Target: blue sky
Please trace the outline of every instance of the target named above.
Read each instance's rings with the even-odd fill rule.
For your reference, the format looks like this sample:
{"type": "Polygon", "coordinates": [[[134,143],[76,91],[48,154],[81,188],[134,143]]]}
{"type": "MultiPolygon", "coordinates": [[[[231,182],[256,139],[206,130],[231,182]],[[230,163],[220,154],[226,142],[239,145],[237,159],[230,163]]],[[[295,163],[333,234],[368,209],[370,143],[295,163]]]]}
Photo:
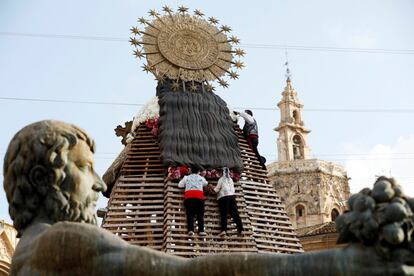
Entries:
{"type": "MultiPolygon", "coordinates": [[[[285,50],[274,47],[267,48],[259,45],[275,45],[353,48],[408,50],[389,53],[316,50],[288,50],[293,83],[305,108],[303,116],[306,127],[312,130],[308,140],[314,157],[336,162],[345,166],[351,179],[351,188],[354,192],[372,183],[376,174],[394,175],[409,193],[414,196],[412,164],[414,157],[413,100],[414,76],[414,2],[409,0],[385,1],[135,1],[45,1],[0,0],[0,98],[25,98],[130,103],[144,104],[155,95],[155,82],[152,76],[141,71],[141,63],[132,56],[132,48],[128,42],[130,27],[137,25],[136,20],[152,9],[160,10],[165,3],[176,9],[179,5],[189,6],[190,10],[200,9],[208,16],[218,17],[221,23],[232,27],[234,35],[238,36],[247,54],[244,60],[247,66],[240,74],[239,80],[231,81],[228,89],[217,88],[217,93],[233,107],[252,108],[259,124],[260,138],[259,150],[271,161],[276,159],[276,134],[273,130],[279,122],[279,111],[275,109],[285,85],[285,50]],[[114,38],[115,41],[24,36],[13,36],[5,33],[66,35],[114,38]],[[409,112],[321,112],[314,109],[371,109],[413,110],[409,112]]],[[[113,129],[134,116],[140,106],[77,104],[7,100],[0,99],[0,156],[4,154],[13,135],[26,124],[43,119],[56,119],[76,124],[87,130],[97,142],[96,169],[102,175],[122,148],[119,138],[114,135],[113,129]]],[[[0,190],[0,217],[9,221],[5,194],[0,190]]],[[[105,201],[100,199],[100,205],[104,207],[105,201]]]]}

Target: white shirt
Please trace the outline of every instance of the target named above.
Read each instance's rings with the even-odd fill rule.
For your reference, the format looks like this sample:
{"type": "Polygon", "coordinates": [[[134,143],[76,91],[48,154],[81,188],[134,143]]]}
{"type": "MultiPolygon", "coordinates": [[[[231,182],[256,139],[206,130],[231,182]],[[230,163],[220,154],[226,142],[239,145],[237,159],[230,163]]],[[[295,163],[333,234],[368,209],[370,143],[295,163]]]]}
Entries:
{"type": "Polygon", "coordinates": [[[230,177],[228,178],[224,176],[222,176],[218,181],[218,183],[214,190],[217,194],[217,199],[219,199],[225,196],[230,196],[235,194],[234,182],[233,181],[230,177]]]}
{"type": "Polygon", "coordinates": [[[186,192],[190,190],[196,190],[203,191],[203,188],[205,185],[206,187],[208,183],[205,178],[197,174],[189,174],[191,175],[187,175],[178,183],[178,187],[183,188],[185,187],[185,190],[186,192]]]}
{"type": "Polygon", "coordinates": [[[254,122],[255,122],[253,117],[250,115],[242,111],[239,112],[239,113],[242,118],[248,123],[250,124],[254,124],[254,122]]]}

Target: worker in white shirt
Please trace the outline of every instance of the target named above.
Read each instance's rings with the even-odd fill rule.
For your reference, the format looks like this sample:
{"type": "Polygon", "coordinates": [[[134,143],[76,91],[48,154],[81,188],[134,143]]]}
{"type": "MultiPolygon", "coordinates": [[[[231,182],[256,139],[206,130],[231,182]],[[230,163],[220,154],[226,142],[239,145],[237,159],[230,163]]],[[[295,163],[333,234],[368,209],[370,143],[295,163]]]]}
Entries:
{"type": "Polygon", "coordinates": [[[217,186],[213,189],[217,194],[217,198],[220,212],[221,232],[218,236],[225,236],[227,231],[227,216],[229,212],[230,214],[236,224],[239,235],[242,235],[243,227],[241,219],[239,215],[235,195],[235,190],[234,183],[230,175],[229,168],[225,167],[223,169],[223,175],[218,181],[217,186]]]}

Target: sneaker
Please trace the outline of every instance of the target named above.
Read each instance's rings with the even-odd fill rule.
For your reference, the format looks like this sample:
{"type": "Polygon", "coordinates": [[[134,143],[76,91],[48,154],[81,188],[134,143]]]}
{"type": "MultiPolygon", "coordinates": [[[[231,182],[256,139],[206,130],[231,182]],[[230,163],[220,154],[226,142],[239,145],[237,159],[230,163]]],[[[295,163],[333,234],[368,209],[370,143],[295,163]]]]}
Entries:
{"type": "Polygon", "coordinates": [[[207,233],[203,231],[198,233],[200,234],[198,235],[202,236],[206,236],[207,234],[207,233]]]}
{"type": "Polygon", "coordinates": [[[193,231],[189,231],[188,234],[189,236],[193,236],[194,234],[194,232],[193,231]]]}
{"type": "Polygon", "coordinates": [[[219,236],[222,237],[226,235],[226,231],[223,231],[219,233],[219,236]]]}

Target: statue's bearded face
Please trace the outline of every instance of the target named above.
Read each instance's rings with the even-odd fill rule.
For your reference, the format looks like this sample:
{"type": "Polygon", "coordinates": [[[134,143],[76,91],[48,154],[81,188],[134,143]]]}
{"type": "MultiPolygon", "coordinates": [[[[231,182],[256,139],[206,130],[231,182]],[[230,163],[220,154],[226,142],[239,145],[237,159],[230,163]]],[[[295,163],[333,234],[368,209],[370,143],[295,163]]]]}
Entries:
{"type": "Polygon", "coordinates": [[[64,170],[66,176],[64,180],[60,185],[60,190],[48,199],[54,201],[50,204],[45,204],[52,207],[55,210],[50,210],[54,215],[54,221],[60,221],[85,222],[87,223],[96,224],[96,203],[100,191],[106,190],[106,186],[94,170],[93,154],[90,148],[85,141],[79,140],[77,144],[71,149],[67,155],[67,161],[64,170]]]}

